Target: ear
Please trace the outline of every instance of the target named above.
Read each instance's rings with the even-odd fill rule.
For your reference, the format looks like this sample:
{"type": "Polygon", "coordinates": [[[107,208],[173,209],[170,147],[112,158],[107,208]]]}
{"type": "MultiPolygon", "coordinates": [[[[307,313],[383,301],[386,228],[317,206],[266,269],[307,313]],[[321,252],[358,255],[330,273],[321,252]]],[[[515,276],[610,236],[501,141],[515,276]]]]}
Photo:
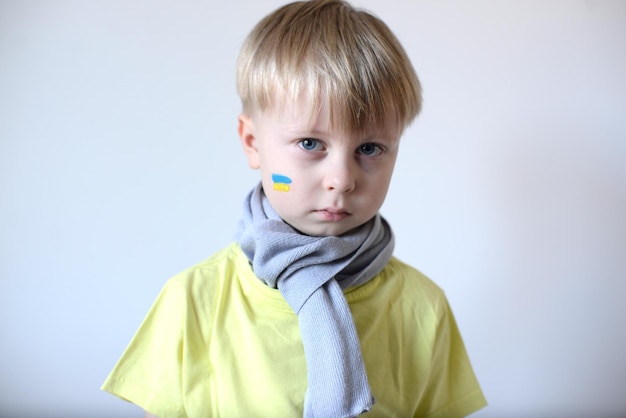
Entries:
{"type": "Polygon", "coordinates": [[[241,141],[243,149],[248,159],[248,164],[251,169],[260,169],[260,160],[254,128],[253,120],[249,116],[242,113],[238,118],[238,131],[241,141]]]}

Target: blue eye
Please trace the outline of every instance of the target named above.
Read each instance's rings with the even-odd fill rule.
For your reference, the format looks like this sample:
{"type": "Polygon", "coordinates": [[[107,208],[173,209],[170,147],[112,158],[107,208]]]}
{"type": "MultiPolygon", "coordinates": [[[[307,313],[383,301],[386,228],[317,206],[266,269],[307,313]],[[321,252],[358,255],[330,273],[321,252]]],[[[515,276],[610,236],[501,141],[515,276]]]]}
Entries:
{"type": "Polygon", "coordinates": [[[318,150],[321,146],[321,145],[318,140],[310,138],[305,138],[300,141],[299,144],[302,148],[309,151],[313,151],[318,150]]]}
{"type": "Polygon", "coordinates": [[[382,150],[380,146],[376,144],[372,143],[363,143],[365,144],[361,144],[358,148],[358,152],[363,155],[368,156],[376,156],[381,154],[382,150]]]}

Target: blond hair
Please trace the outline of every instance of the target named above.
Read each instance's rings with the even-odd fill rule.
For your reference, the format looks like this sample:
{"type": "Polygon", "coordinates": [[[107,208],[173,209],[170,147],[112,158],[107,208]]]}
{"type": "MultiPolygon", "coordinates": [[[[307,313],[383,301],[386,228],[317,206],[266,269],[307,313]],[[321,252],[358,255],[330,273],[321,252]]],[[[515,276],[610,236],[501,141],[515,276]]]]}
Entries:
{"type": "Polygon", "coordinates": [[[305,93],[314,108],[319,108],[326,101],[330,109],[331,125],[352,132],[374,127],[384,127],[396,122],[403,128],[409,125],[421,110],[421,87],[413,66],[398,40],[385,23],[368,12],[354,8],[343,0],[312,0],[291,3],[281,7],[261,20],[246,38],[239,56],[237,68],[237,85],[244,112],[251,114],[256,110],[265,111],[290,100],[297,100],[305,93]]]}

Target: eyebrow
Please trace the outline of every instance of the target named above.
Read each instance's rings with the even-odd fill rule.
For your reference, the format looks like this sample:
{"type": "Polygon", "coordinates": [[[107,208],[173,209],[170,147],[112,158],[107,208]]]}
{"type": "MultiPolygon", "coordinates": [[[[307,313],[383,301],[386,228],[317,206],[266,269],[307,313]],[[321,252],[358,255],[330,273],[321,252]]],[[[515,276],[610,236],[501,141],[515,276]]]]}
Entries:
{"type": "MultiPolygon", "coordinates": [[[[299,123],[291,125],[286,125],[286,131],[291,135],[304,138],[308,137],[315,138],[331,137],[331,131],[338,131],[331,126],[327,129],[320,129],[316,123],[311,124],[299,123]]],[[[392,143],[399,141],[400,137],[394,139],[393,129],[369,129],[355,132],[347,131],[341,134],[347,134],[352,140],[354,135],[359,137],[358,142],[368,142],[383,141],[392,143]]]]}

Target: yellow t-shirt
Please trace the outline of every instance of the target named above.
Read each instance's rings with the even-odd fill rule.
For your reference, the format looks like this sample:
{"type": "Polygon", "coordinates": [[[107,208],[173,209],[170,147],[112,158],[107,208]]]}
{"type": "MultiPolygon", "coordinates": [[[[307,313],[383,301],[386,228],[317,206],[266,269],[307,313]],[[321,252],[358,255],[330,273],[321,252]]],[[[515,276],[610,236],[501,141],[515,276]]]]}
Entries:
{"type": "MultiPolygon", "coordinates": [[[[270,288],[255,277],[246,257],[237,244],[233,243],[210,258],[170,279],[166,284],[123,355],[103,385],[103,389],[131,402],[162,418],[177,417],[301,417],[307,384],[305,359],[296,316],[278,291],[270,288]]],[[[382,272],[366,284],[346,290],[345,295],[354,317],[369,380],[376,402],[367,417],[462,417],[487,405],[472,369],[452,313],[442,290],[418,271],[393,257],[382,272]]]]}

